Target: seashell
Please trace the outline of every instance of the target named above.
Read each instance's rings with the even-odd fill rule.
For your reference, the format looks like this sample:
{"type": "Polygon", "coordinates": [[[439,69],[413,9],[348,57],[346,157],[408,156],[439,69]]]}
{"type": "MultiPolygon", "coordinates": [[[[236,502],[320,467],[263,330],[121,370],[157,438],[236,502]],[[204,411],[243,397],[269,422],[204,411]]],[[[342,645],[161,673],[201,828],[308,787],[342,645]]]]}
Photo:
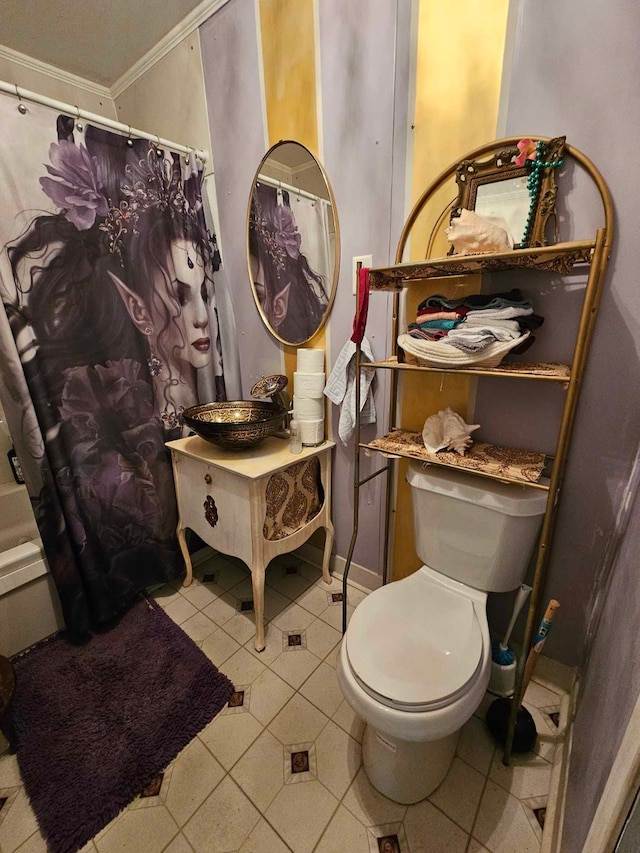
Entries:
{"type": "Polygon", "coordinates": [[[466,424],[464,420],[448,406],[447,408],[429,417],[425,422],[422,435],[425,446],[428,451],[434,454],[442,450],[448,450],[456,452],[460,455],[464,455],[469,446],[473,443],[470,436],[472,432],[480,428],[480,424],[472,425],[466,424]]]}
{"type": "Polygon", "coordinates": [[[492,252],[505,252],[513,249],[514,241],[505,220],[501,217],[481,216],[472,211],[462,208],[459,217],[454,218],[446,231],[448,241],[453,245],[455,255],[474,254],[492,252]]]}

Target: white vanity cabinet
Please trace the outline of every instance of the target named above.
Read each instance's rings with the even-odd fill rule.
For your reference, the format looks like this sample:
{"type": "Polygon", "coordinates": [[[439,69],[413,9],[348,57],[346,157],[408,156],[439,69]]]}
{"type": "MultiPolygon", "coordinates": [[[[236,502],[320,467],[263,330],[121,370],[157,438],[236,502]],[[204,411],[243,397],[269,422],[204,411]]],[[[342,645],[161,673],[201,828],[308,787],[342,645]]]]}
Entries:
{"type": "MultiPolygon", "coordinates": [[[[259,447],[241,451],[224,450],[196,436],[167,443],[171,451],[179,514],[177,533],[186,567],[185,587],[192,582],[192,566],[185,539],[185,529],[189,528],[215,550],[242,560],[251,570],[256,628],[255,646],[258,651],[264,650],[264,585],[266,568],[274,557],[294,550],[303,544],[318,528],[323,527],[326,533],[323,563],[323,579],[330,583],[329,565],[334,535],[334,531],[330,516],[331,498],[331,452],[335,442],[327,441],[316,447],[304,447],[300,454],[291,454],[288,443],[276,437],[267,438],[259,447]],[[283,490],[287,474],[305,467],[298,464],[315,458],[319,464],[319,509],[310,519],[300,518],[297,524],[290,525],[291,532],[280,531],[277,538],[267,538],[267,531],[274,531],[272,502],[267,497],[281,486],[283,490]],[[279,474],[278,482],[271,480],[279,474]]],[[[295,492],[298,510],[305,495],[295,492]]]]}

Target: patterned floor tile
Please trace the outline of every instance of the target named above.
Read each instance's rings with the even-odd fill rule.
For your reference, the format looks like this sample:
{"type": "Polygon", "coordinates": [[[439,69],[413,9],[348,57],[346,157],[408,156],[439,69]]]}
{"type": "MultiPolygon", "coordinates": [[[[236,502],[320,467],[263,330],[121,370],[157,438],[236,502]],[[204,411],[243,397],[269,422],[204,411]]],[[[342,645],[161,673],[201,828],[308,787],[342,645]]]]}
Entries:
{"type": "MultiPolygon", "coordinates": [[[[422,853],[465,853],[469,835],[427,800],[414,805],[409,806],[404,821],[404,826],[410,850],[422,853]]],[[[514,848],[510,853],[520,853],[519,848],[514,848]]]]}
{"type": "Polygon", "coordinates": [[[367,831],[370,853],[404,853],[409,850],[404,828],[403,824],[399,823],[393,823],[379,826],[369,827],[367,831]]]}
{"type": "Polygon", "coordinates": [[[178,826],[182,827],[207,797],[223,779],[225,772],[223,768],[199,739],[195,738],[172,764],[171,775],[165,800],[165,804],[178,826]]]}
{"type": "Polygon", "coordinates": [[[180,829],[165,806],[157,806],[149,809],[135,809],[125,811],[120,820],[113,823],[107,832],[99,836],[96,842],[98,853],[115,853],[127,849],[133,837],[138,839],[136,853],[161,853],[177,834],[180,829]]]}
{"type": "Polygon", "coordinates": [[[299,784],[284,785],[265,813],[265,817],[294,853],[311,853],[340,803],[319,781],[311,781],[299,784]]]}
{"type": "Polygon", "coordinates": [[[23,788],[19,787],[5,805],[3,809],[2,821],[0,825],[0,850],[4,853],[12,853],[37,832],[38,828],[36,819],[23,788]]]}
{"type": "Polygon", "coordinates": [[[187,839],[197,853],[225,853],[238,850],[245,842],[254,828],[261,819],[261,815],[233,780],[228,775],[206,800],[183,829],[187,839]]]}
{"type": "Polygon", "coordinates": [[[179,625],[185,622],[190,618],[198,613],[198,610],[188,601],[178,594],[177,598],[166,605],[164,609],[167,614],[179,625]]]}
{"type": "Polygon", "coordinates": [[[291,853],[290,849],[275,832],[265,819],[261,819],[252,831],[237,853],[291,853]]]}
{"type": "Polygon", "coordinates": [[[270,666],[273,662],[282,652],[282,641],[283,632],[272,623],[268,623],[265,627],[265,648],[260,652],[256,651],[255,646],[253,641],[253,637],[244,644],[246,649],[266,666],[270,666]]]}
{"type": "Polygon", "coordinates": [[[473,830],[473,835],[493,853],[539,853],[540,844],[536,834],[530,824],[520,801],[493,782],[488,780],[473,830]]]}
{"type": "Polygon", "coordinates": [[[307,644],[307,649],[321,659],[325,659],[330,652],[338,647],[342,639],[342,633],[333,628],[321,619],[317,619],[310,624],[306,630],[307,644]]]}
{"type": "Polygon", "coordinates": [[[266,727],[275,716],[284,706],[294,694],[293,688],[272,671],[267,668],[252,684],[251,714],[266,727]]]}
{"type": "Polygon", "coordinates": [[[215,601],[221,595],[226,591],[221,587],[214,584],[205,584],[195,579],[190,586],[180,590],[183,597],[199,610],[202,610],[215,601]]]}
{"type": "Polygon", "coordinates": [[[299,567],[293,564],[286,565],[275,563],[269,566],[266,575],[266,584],[274,589],[281,594],[292,600],[298,600],[303,593],[313,584],[313,581],[301,573],[299,567]],[[295,571],[289,571],[292,567],[295,571]]]}
{"type": "Polygon", "coordinates": [[[283,757],[283,744],[266,729],[254,742],[235,765],[231,771],[231,775],[235,781],[260,811],[264,813],[284,784],[283,757]]]}
{"type": "Polygon", "coordinates": [[[202,650],[216,667],[220,668],[241,646],[238,642],[229,636],[222,628],[219,628],[208,636],[201,645],[202,650]]]}
{"type": "Polygon", "coordinates": [[[335,669],[323,662],[313,672],[300,688],[300,693],[328,716],[330,717],[337,711],[343,700],[342,693],[338,683],[335,669]]]}
{"type": "Polygon", "coordinates": [[[552,765],[537,755],[530,753],[520,755],[513,755],[510,766],[506,768],[502,761],[501,755],[494,756],[489,774],[489,778],[519,799],[543,796],[549,792],[552,765]]]}
{"type": "Polygon", "coordinates": [[[383,796],[371,785],[363,766],[359,771],[343,799],[343,803],[362,824],[367,827],[402,821],[408,806],[398,804],[383,796]]]}
{"type": "MultiPolygon", "coordinates": [[[[254,611],[239,612],[241,602],[252,599],[251,575],[242,562],[217,555],[195,567],[193,585],[184,589],[178,583],[155,590],[153,596],[233,682],[237,693],[223,710],[159,776],[157,788],[137,799],[79,853],[110,853],[132,849],[139,853],[370,853],[465,853],[502,853],[539,853],[541,829],[537,816],[545,809],[553,755],[563,736],[553,720],[563,692],[551,679],[567,681],[573,675],[551,665],[531,684],[527,697],[539,734],[537,753],[515,757],[512,766],[505,769],[483,718],[494,697],[488,694],[461,732],[457,753],[448,776],[428,800],[408,807],[389,800],[374,789],[363,768],[361,742],[365,726],[342,697],[334,671],[342,637],[342,580],[324,584],[319,568],[293,555],[282,555],[268,568],[265,591],[266,649],[256,653],[254,611]]],[[[0,801],[8,795],[0,816],[0,849],[6,853],[47,853],[23,790],[15,756],[0,756],[0,801]]],[[[348,591],[349,615],[367,594],[350,586],[348,591]]]]}
{"type": "Polygon", "coordinates": [[[457,755],[485,776],[488,772],[496,748],[496,744],[484,721],[473,715],[462,729],[459,738],[457,748],[457,755]]]}
{"type": "Polygon", "coordinates": [[[291,652],[282,652],[273,662],[270,668],[283,679],[293,687],[297,689],[302,685],[316,668],[320,666],[321,662],[318,658],[309,651],[305,649],[301,649],[291,652]]]}
{"type": "Polygon", "coordinates": [[[194,642],[199,643],[203,641],[214,632],[218,630],[218,626],[202,612],[198,612],[181,624],[182,629],[194,642]]]}
{"type": "Polygon", "coordinates": [[[269,725],[269,731],[284,745],[293,743],[314,741],[328,722],[327,716],[321,712],[297,692],[269,725]]]}
{"type": "Polygon", "coordinates": [[[457,757],[455,758],[444,780],[430,796],[429,800],[467,833],[471,831],[485,783],[485,776],[457,757]]]}
{"type": "Polygon", "coordinates": [[[326,829],[314,853],[370,853],[369,838],[367,830],[344,806],[340,805],[326,829]]]}
{"type": "Polygon", "coordinates": [[[361,745],[330,720],[315,741],[318,767],[318,779],[336,796],[341,798],[349,787],[359,770],[362,762],[361,745]]]}
{"type": "Polygon", "coordinates": [[[294,602],[290,602],[272,621],[274,625],[282,631],[293,631],[306,629],[314,620],[316,616],[294,602]]]}
{"type": "Polygon", "coordinates": [[[262,732],[263,726],[249,713],[227,715],[222,714],[215,718],[198,736],[205,745],[227,771],[232,767],[245,751],[262,732]]]}

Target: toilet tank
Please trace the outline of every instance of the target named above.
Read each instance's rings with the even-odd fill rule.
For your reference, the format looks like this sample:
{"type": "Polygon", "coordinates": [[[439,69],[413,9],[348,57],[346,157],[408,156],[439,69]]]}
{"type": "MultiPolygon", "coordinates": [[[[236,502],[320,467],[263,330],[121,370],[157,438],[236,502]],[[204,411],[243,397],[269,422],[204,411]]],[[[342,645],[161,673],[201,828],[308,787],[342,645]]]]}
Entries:
{"type": "Polygon", "coordinates": [[[546,506],[547,492],[524,486],[505,484],[489,479],[431,466],[424,467],[419,463],[410,463],[407,480],[412,489],[415,545],[416,553],[427,566],[451,578],[477,589],[489,592],[502,592],[514,589],[522,582],[542,521],[546,506]]]}

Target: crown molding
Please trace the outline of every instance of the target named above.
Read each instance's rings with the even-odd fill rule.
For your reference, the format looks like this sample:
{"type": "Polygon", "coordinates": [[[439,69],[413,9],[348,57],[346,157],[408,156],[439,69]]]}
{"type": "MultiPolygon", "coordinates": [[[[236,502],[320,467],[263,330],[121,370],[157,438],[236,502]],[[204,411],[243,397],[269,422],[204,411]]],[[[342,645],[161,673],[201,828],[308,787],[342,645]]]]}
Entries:
{"type": "Polygon", "coordinates": [[[104,98],[113,99],[111,91],[108,87],[98,84],[80,76],[64,70],[58,67],[44,62],[0,44],[0,59],[5,59],[11,62],[50,77],[64,83],[75,86],[87,92],[104,98]]]}
{"type": "Polygon", "coordinates": [[[171,30],[149,51],[119,78],[115,82],[110,88],[110,96],[114,99],[119,97],[154,65],[182,41],[192,33],[212,15],[230,1],[228,0],[204,0],[196,8],[171,30]]]}

